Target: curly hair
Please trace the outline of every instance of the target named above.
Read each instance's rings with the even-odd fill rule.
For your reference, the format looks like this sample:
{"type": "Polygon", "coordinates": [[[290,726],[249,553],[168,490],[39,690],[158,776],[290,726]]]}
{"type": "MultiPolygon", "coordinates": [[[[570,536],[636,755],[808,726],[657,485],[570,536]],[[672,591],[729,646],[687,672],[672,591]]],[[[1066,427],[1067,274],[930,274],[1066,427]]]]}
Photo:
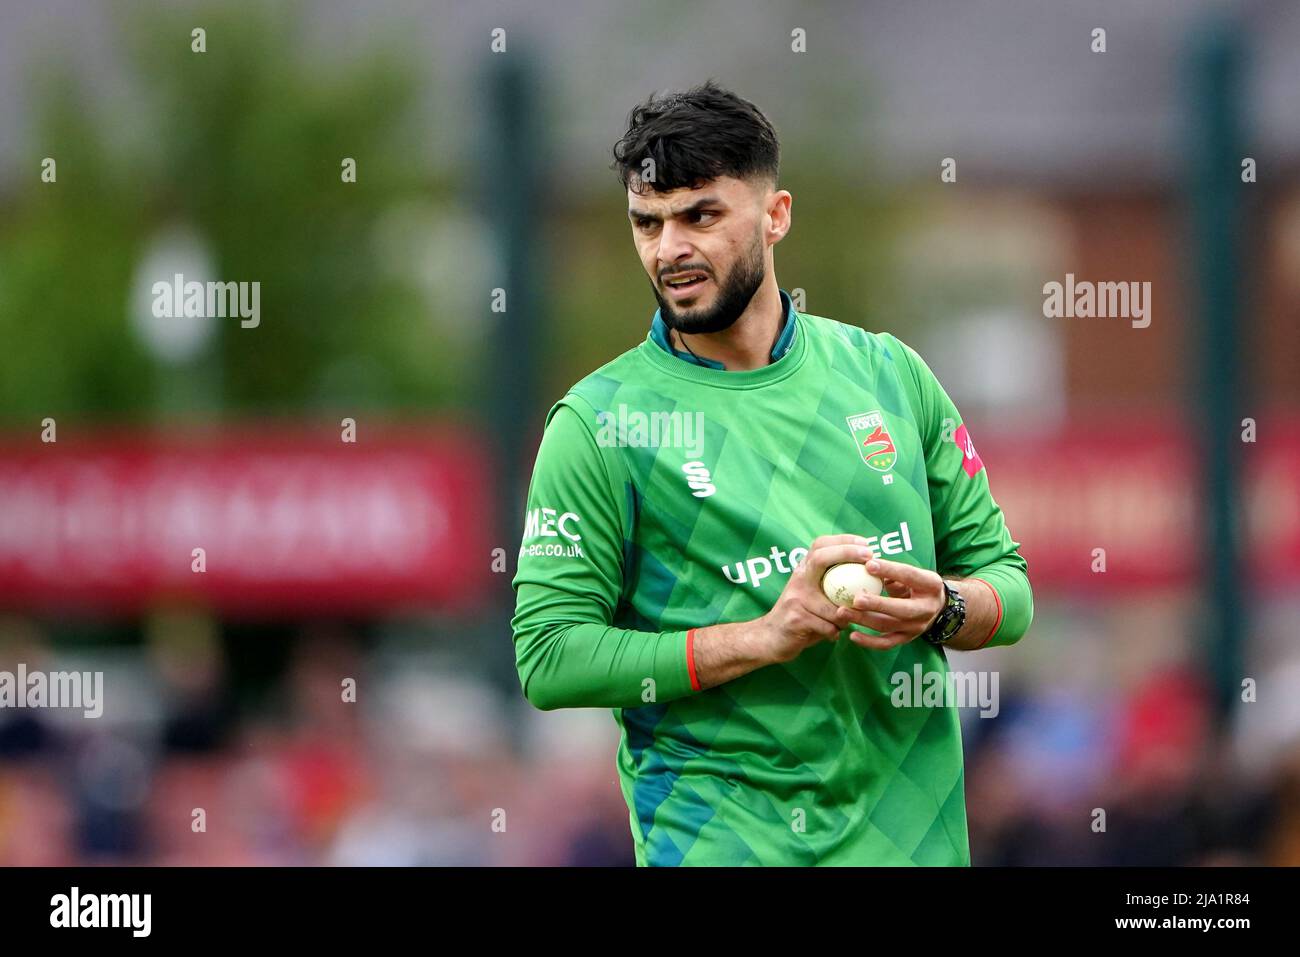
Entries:
{"type": "Polygon", "coordinates": [[[652,96],[629,112],[627,131],[613,148],[613,168],[624,186],[639,192],[666,192],[680,188],[694,188],[723,175],[743,179],[766,178],[775,186],[779,168],[779,144],[776,132],[769,120],[755,105],[710,81],[685,91],[652,96]]]}

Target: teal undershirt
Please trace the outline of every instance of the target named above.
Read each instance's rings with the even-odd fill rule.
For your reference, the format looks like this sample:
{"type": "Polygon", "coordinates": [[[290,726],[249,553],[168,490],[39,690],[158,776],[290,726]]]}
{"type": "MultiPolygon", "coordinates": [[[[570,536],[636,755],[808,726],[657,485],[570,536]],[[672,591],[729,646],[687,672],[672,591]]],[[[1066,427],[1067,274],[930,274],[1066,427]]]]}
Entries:
{"type": "MultiPolygon", "coordinates": [[[[690,363],[720,370],[726,370],[721,362],[696,356],[691,353],[679,351],[670,345],[667,327],[662,318],[660,309],[655,311],[649,337],[666,352],[690,363]]],[[[785,291],[779,290],[781,300],[785,308],[785,319],[782,330],[772,348],[770,357],[772,362],[779,360],[789,349],[794,341],[797,325],[793,320],[795,312],[792,301],[785,291]]]]}

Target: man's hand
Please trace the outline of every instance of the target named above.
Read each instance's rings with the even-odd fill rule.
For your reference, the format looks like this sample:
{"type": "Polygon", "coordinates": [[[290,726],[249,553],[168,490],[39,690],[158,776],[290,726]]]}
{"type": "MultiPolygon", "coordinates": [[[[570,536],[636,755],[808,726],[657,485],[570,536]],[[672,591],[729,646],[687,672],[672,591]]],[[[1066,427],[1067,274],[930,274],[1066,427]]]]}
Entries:
{"type": "Polygon", "coordinates": [[[935,572],[903,563],[881,559],[867,561],[867,571],[881,578],[888,596],[858,596],[853,606],[862,616],[856,622],[883,634],[876,636],[854,631],[849,635],[855,643],[872,649],[885,650],[913,640],[928,630],[943,609],[945,596],[942,578],[935,572]]]}
{"type": "MultiPolygon", "coordinates": [[[[694,659],[700,689],[712,688],[770,664],[789,662],[809,647],[822,641],[835,641],[852,623],[883,633],[878,636],[850,630],[851,640],[867,649],[886,650],[922,635],[939,615],[945,600],[942,580],[937,573],[901,563],[876,558],[866,539],[852,534],[819,537],[793,571],[774,607],[765,615],[751,621],[714,625],[695,630],[694,659]],[[881,579],[888,596],[859,597],[852,608],[841,608],[826,598],[821,589],[821,578],[830,566],[844,562],[860,562],[881,579]]],[[[959,580],[967,608],[966,625],[946,646],[957,651],[981,648],[994,627],[998,612],[997,598],[987,583],[959,580]]]]}
{"type": "Polygon", "coordinates": [[[854,622],[870,627],[863,612],[835,605],[822,592],[821,581],[826,570],[836,564],[850,562],[864,563],[875,556],[864,537],[845,534],[820,537],[811,544],[808,553],[793,571],[780,597],[769,613],[758,619],[761,651],[771,662],[787,662],[794,659],[806,648],[823,640],[838,640],[840,633],[854,622]]]}

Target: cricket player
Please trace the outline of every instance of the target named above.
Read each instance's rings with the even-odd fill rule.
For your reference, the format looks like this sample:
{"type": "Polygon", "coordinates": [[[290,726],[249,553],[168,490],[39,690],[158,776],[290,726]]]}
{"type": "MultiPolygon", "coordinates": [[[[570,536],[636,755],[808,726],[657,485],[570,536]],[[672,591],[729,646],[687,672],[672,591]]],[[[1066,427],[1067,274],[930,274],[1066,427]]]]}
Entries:
{"type": "Polygon", "coordinates": [[[961,415],[920,355],[893,335],[798,312],[775,276],[774,249],[791,228],[791,193],[778,187],[779,146],[773,126],[753,104],[711,82],[636,106],[613,157],[626,191],[630,233],[658,305],[645,340],[579,381],[549,410],[528,493],[513,628],[518,672],[526,698],[539,709],[610,707],[622,733],[616,761],[639,865],[970,865],[959,714],[950,696],[896,693],[921,681],[937,689],[948,673],[946,648],[970,650],[1016,643],[1033,615],[1030,580],[961,415]],[[822,594],[821,576],[838,563],[866,563],[888,592],[839,608],[822,594]]]}

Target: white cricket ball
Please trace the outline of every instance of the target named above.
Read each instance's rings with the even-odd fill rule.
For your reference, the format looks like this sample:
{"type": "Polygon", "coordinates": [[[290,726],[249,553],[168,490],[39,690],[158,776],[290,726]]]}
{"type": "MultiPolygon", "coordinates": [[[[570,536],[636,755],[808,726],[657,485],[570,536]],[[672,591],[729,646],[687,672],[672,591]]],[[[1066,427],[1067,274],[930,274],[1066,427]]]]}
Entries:
{"type": "Polygon", "coordinates": [[[877,596],[881,594],[883,587],[881,580],[867,572],[864,563],[841,563],[828,568],[822,579],[822,590],[829,600],[841,607],[851,607],[857,595],[877,596]]]}

